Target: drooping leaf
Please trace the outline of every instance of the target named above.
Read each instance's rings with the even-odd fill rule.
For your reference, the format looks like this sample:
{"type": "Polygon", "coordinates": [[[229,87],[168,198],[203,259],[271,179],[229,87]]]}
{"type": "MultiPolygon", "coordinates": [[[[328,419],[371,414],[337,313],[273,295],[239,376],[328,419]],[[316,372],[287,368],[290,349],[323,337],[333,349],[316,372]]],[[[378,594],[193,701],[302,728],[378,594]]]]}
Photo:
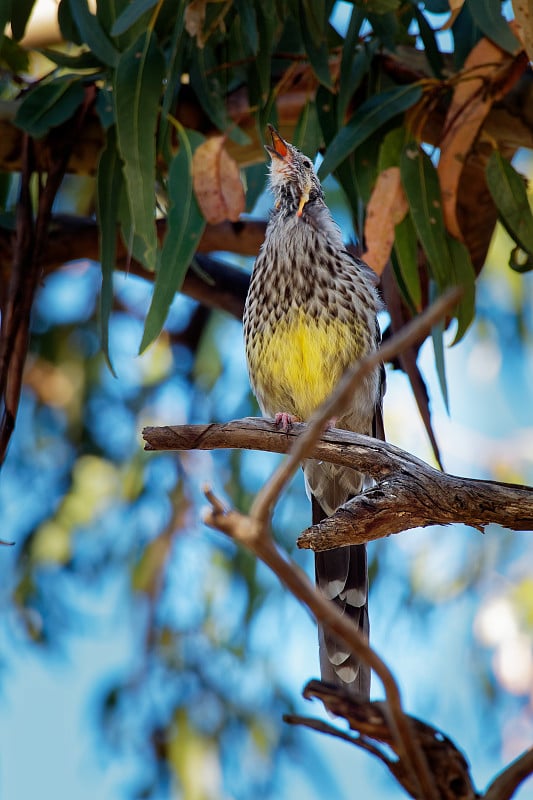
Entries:
{"type": "Polygon", "coordinates": [[[117,132],[119,149],[124,163],[123,167],[126,183],[134,232],[146,242],[143,263],[150,269],[155,269],[157,240],[154,219],[155,207],[155,184],[156,132],[160,96],[165,66],[164,59],[156,43],[154,33],[147,31],[121,55],[117,65],[114,84],[117,132]]]}
{"type": "Polygon", "coordinates": [[[100,242],[100,258],[102,273],[102,284],[100,298],[100,332],[103,352],[111,370],[115,374],[109,351],[109,321],[113,303],[113,274],[115,269],[118,216],[120,198],[123,185],[123,177],[120,160],[117,148],[115,127],[111,127],[107,132],[106,145],[100,157],[97,172],[97,214],[100,242]]]}
{"type": "Polygon", "coordinates": [[[68,0],[72,18],[76,25],[83,41],[88,45],[96,57],[100,59],[102,63],[112,67],[116,66],[119,58],[119,52],[112,43],[103,29],[96,15],[91,13],[88,6],[87,0],[68,0]]]}
{"type": "Polygon", "coordinates": [[[49,130],[71,118],[84,99],[84,89],[80,80],[70,75],[65,75],[47,83],[39,84],[29,91],[17,111],[14,124],[36,138],[40,138],[47,134],[49,130]]]}
{"type": "MultiPolygon", "coordinates": [[[[28,21],[36,1],[37,0],[18,0],[12,3],[11,22],[11,28],[13,37],[16,41],[20,41],[24,35],[28,21]]],[[[0,30],[4,30],[3,25],[0,30]]]]}
{"type": "Polygon", "coordinates": [[[380,172],[392,166],[399,166],[402,153],[407,140],[408,134],[406,129],[403,126],[393,129],[388,132],[382,140],[379,152],[378,169],[380,172]]]}
{"type": "Polygon", "coordinates": [[[112,93],[108,86],[104,85],[99,87],[95,103],[95,109],[98,115],[103,128],[106,130],[115,123],[115,110],[113,94],[112,93]]]}
{"type": "Polygon", "coordinates": [[[158,0],[133,0],[123,10],[116,19],[111,29],[111,36],[119,36],[125,32],[147,12],[157,4],[158,0]]]}
{"type": "Polygon", "coordinates": [[[440,293],[450,286],[462,286],[464,294],[457,307],[455,313],[458,323],[458,328],[454,344],[461,338],[471,322],[474,314],[475,282],[475,275],[468,251],[464,244],[451,236],[445,227],[438,176],[430,158],[413,142],[406,146],[402,155],[400,166],[403,186],[409,201],[411,215],[420,241],[427,256],[432,275],[440,293]]]}
{"type": "Polygon", "coordinates": [[[486,175],[488,186],[499,213],[502,223],[511,237],[515,240],[521,249],[533,256],[533,218],[524,180],[507,160],[503,158],[499,151],[494,150],[487,164],[486,175]]]}
{"type": "Polygon", "coordinates": [[[267,173],[267,167],[265,163],[258,163],[245,168],[246,184],[246,213],[252,213],[257,201],[264,189],[266,183],[267,173]]]}
{"type": "Polygon", "coordinates": [[[300,114],[294,131],[293,140],[293,144],[306,154],[314,159],[322,140],[315,102],[310,101],[304,105],[300,114]]]}
{"type": "Polygon", "coordinates": [[[263,98],[267,98],[270,93],[271,69],[273,43],[277,22],[277,18],[273,3],[259,3],[256,7],[259,41],[259,47],[257,56],[254,62],[254,71],[257,75],[260,93],[263,98]]]}
{"type": "MultiPolygon", "coordinates": [[[[329,51],[326,33],[326,20],[324,19],[321,25],[319,25],[316,13],[309,13],[309,7],[310,3],[304,0],[300,0],[299,5],[299,20],[301,33],[306,52],[314,72],[319,81],[328,88],[332,88],[332,80],[329,65],[329,51]]],[[[319,2],[318,7],[324,9],[324,4],[319,2]]]]}
{"type": "Polygon", "coordinates": [[[512,58],[487,39],[482,39],[474,47],[466,60],[464,74],[455,86],[453,97],[446,116],[445,133],[440,145],[441,149],[438,171],[443,200],[443,208],[446,227],[455,238],[462,239],[462,234],[457,216],[457,203],[460,181],[465,162],[481,126],[492,106],[509,87],[506,77],[510,70],[513,75],[512,80],[517,80],[520,73],[514,71],[512,58]]]}
{"type": "Polygon", "coordinates": [[[418,263],[418,251],[416,231],[409,213],[400,223],[396,225],[395,232],[394,247],[392,255],[392,262],[397,281],[406,302],[415,311],[421,311],[422,299],[418,263]]]}
{"type": "Polygon", "coordinates": [[[180,289],[188,267],[196,249],[205,227],[205,220],[200,211],[193,192],[193,152],[204,140],[200,134],[180,128],[179,133],[179,150],[170,167],[168,179],[170,202],[167,218],[167,232],[163,245],[151,303],[146,320],[140,349],[141,353],[151,344],[161,331],[176,292],[180,289]]]}
{"type": "Polygon", "coordinates": [[[326,154],[319,171],[319,176],[322,180],[339,165],[350,153],[384,124],[416,103],[422,95],[422,87],[416,84],[412,84],[393,88],[370,98],[359,107],[351,120],[345,127],[341,128],[329,145],[326,154]]]}
{"type": "Polygon", "coordinates": [[[95,69],[101,67],[101,61],[90,51],[86,51],[73,56],[63,52],[45,48],[39,51],[56,65],[71,69],[95,69]]]}
{"type": "Polygon", "coordinates": [[[504,50],[511,54],[515,54],[521,49],[521,45],[509,26],[508,21],[502,16],[500,0],[468,0],[468,7],[475,23],[488,38],[504,50]]]}
{"type": "Polygon", "coordinates": [[[170,149],[168,144],[169,122],[168,116],[175,100],[176,91],[181,79],[182,63],[185,53],[183,41],[184,36],[183,21],[185,5],[186,0],[180,0],[176,12],[176,17],[167,54],[167,66],[164,84],[164,91],[158,135],[158,146],[166,160],[170,162],[170,149]]]}
{"type": "Polygon", "coordinates": [[[359,34],[365,18],[364,11],[353,4],[350,20],[343,45],[339,78],[339,85],[337,101],[337,112],[339,125],[343,125],[349,101],[358,87],[364,74],[369,70],[369,54],[365,43],[361,45],[359,34]]]}
{"type": "MultiPolygon", "coordinates": [[[[433,326],[431,332],[435,361],[435,366],[437,373],[438,380],[446,410],[449,415],[449,399],[447,382],[445,365],[444,346],[444,323],[442,320],[433,326]]],[[[434,283],[430,281],[430,302],[432,302],[439,296],[434,283]]]]}
{"type": "Polygon", "coordinates": [[[10,37],[6,35],[0,37],[0,63],[7,67],[12,73],[26,72],[29,67],[29,55],[26,49],[25,49],[10,37]]]}
{"type": "Polygon", "coordinates": [[[215,64],[214,54],[209,46],[195,50],[195,58],[190,69],[190,80],[201,106],[219,131],[226,133],[230,138],[238,144],[244,145],[250,142],[249,136],[236,125],[228,116],[224,98],[224,93],[217,76],[210,71],[215,64]]]}
{"type": "Polygon", "coordinates": [[[420,36],[422,40],[426,57],[435,77],[442,79],[444,68],[444,60],[439,48],[434,29],[430,25],[427,20],[425,15],[416,2],[413,2],[413,10],[418,25],[420,36]]]}
{"type": "Polygon", "coordinates": [[[365,260],[377,274],[381,275],[390,258],[395,236],[395,228],[406,216],[408,209],[408,204],[401,184],[400,169],[396,166],[390,166],[379,174],[367,207],[364,233],[366,249],[364,256],[365,260]]]}
{"type": "Polygon", "coordinates": [[[205,141],[196,148],[193,158],[193,186],[198,204],[207,222],[217,224],[227,219],[231,221],[237,221],[245,207],[245,197],[238,165],[229,155],[224,146],[225,138],[221,136],[214,136],[205,141]]]}
{"type": "Polygon", "coordinates": [[[253,4],[248,0],[236,0],[235,4],[237,11],[240,24],[242,27],[242,34],[249,52],[254,56],[258,54],[259,48],[259,35],[256,10],[253,4]]]}

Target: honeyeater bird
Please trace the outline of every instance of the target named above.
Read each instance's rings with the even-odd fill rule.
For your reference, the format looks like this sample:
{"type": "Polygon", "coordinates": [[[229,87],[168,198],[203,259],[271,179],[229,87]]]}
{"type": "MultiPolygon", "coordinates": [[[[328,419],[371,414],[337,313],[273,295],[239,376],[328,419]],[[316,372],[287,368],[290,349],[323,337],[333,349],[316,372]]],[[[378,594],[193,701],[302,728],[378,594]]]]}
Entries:
{"type": "MultiPolygon", "coordinates": [[[[322,187],[310,159],[283,138],[271,125],[272,146],[266,146],[270,159],[270,186],[276,200],[261,249],[254,266],[244,311],[244,338],[250,382],[263,414],[285,427],[296,420],[307,420],[329,395],[349,366],[378,347],[381,338],[376,314],[381,305],[369,267],[346,251],[339,231],[325,202],[322,187]]],[[[335,548],[315,555],[316,580],[320,589],[368,636],[368,582],[365,544],[335,548]]],[[[334,513],[336,509],[363,489],[367,477],[354,469],[310,459],[304,463],[305,484],[312,501],[313,524],[334,513]]],[[[369,435],[382,435],[383,367],[379,367],[358,386],[345,413],[335,421],[336,427],[369,435]]],[[[369,696],[370,670],[349,653],[343,643],[319,629],[320,664],[323,679],[344,686],[349,692],[369,696]]]]}

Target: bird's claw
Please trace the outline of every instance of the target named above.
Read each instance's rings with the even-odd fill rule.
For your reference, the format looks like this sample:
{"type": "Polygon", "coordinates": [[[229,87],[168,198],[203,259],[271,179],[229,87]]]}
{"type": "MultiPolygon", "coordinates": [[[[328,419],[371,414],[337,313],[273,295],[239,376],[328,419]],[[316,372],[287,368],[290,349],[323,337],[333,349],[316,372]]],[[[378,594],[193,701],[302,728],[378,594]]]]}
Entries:
{"type": "Polygon", "coordinates": [[[285,433],[289,432],[293,424],[300,421],[299,417],[293,415],[286,412],[279,412],[275,414],[274,422],[276,426],[280,428],[285,433]]]}

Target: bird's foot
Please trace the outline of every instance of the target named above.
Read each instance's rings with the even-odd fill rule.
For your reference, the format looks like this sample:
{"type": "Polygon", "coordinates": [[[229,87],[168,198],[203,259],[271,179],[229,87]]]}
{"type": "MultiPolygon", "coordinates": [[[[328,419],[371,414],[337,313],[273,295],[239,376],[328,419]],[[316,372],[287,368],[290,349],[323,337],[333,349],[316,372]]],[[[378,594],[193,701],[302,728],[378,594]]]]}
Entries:
{"type": "Polygon", "coordinates": [[[280,428],[285,433],[289,432],[291,428],[293,423],[301,421],[299,417],[285,412],[279,412],[275,414],[274,421],[275,425],[280,428]]]}

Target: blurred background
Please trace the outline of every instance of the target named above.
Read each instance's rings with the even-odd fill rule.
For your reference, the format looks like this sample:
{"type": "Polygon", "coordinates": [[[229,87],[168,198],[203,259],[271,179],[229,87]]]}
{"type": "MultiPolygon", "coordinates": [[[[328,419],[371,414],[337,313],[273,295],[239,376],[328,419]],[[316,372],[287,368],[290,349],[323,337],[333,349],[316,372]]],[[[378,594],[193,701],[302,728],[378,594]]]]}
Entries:
{"type": "MultiPolygon", "coordinates": [[[[80,260],[51,275],[39,291],[21,410],[0,485],[1,538],[16,543],[0,551],[2,599],[0,797],[19,800],[38,795],[57,798],[143,798],[354,797],[354,776],[361,797],[403,797],[379,763],[347,744],[286,726],[280,718],[289,711],[322,716],[322,709],[299,698],[305,682],[319,674],[315,626],[303,609],[247,554],[202,524],[202,484],[206,483],[242,511],[277,463],[277,455],[248,452],[143,453],[142,426],[220,421],[258,413],[246,376],[240,323],[180,295],[174,302],[165,332],[141,358],[137,354],[151,286],[132,275],[117,275],[110,335],[115,378],[101,355],[94,314],[100,278],[98,264],[80,260]]],[[[484,534],[459,526],[406,532],[370,546],[372,643],[397,676],[407,710],[445,731],[468,756],[478,788],[533,741],[533,551],[529,535],[489,526],[484,534]]],[[[444,409],[430,342],[425,344],[420,363],[430,391],[434,427],[447,471],[461,475],[531,484],[533,480],[533,279],[505,268],[511,242],[499,228],[478,286],[477,319],[461,344],[445,350],[451,414],[444,409]]],[[[384,415],[389,440],[432,463],[432,455],[404,374],[389,369],[384,415]]],[[[275,539],[311,574],[312,555],[295,551],[294,540],[311,518],[300,474],[275,511],[275,539]]],[[[334,179],[327,179],[327,198],[348,239],[352,235],[334,179]]],[[[71,177],[65,204],[83,199],[83,178],[71,177]]],[[[263,194],[255,213],[264,214],[271,200],[263,194]]],[[[533,799],[532,780],[516,796],[533,799]]],[[[376,680],[372,696],[383,695],[376,680]]]]}

